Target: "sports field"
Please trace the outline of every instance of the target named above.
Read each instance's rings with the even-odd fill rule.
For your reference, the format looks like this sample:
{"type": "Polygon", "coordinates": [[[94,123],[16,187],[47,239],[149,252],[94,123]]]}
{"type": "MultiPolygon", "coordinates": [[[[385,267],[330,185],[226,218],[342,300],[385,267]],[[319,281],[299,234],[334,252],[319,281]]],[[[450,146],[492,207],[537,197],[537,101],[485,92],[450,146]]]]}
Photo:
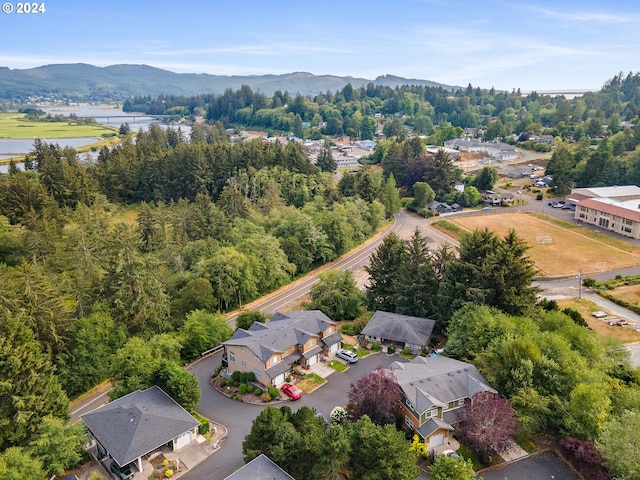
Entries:
{"type": "Polygon", "coordinates": [[[56,122],[30,121],[26,119],[24,114],[12,113],[2,113],[0,116],[0,138],[9,139],[44,138],[65,138],[88,137],[99,137],[104,134],[113,134],[117,130],[101,125],[93,125],[75,124],[67,122],[56,122]]]}
{"type": "Polygon", "coordinates": [[[540,276],[560,276],[577,274],[581,268],[583,275],[640,265],[640,252],[631,244],[619,239],[600,234],[595,234],[584,227],[580,228],[568,223],[549,219],[522,212],[486,216],[450,217],[447,220],[469,231],[485,227],[502,237],[513,227],[517,233],[531,247],[528,254],[533,261],[540,276]]]}

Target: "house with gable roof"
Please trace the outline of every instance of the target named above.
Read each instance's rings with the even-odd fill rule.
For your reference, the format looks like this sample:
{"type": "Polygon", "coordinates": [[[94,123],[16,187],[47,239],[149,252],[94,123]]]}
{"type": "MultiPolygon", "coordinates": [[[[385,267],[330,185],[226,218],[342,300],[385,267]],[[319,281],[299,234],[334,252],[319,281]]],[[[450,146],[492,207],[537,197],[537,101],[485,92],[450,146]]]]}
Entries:
{"type": "Polygon", "coordinates": [[[319,310],[298,311],[285,314],[277,312],[266,324],[255,322],[248,330],[238,329],[230,339],[223,343],[225,351],[224,356],[228,373],[236,371],[254,373],[257,381],[266,386],[277,386],[285,382],[286,375],[294,366],[311,367],[319,361],[321,356],[328,356],[337,353],[342,336],[337,329],[337,324],[319,310]]]}
{"type": "Polygon", "coordinates": [[[420,353],[429,343],[429,339],[435,324],[434,320],[423,318],[404,315],[381,311],[376,311],[365,327],[361,332],[369,342],[376,342],[381,344],[392,343],[401,350],[407,348],[416,353],[420,353]]]}
{"type": "Polygon", "coordinates": [[[174,451],[187,445],[197,438],[199,422],[160,388],[155,386],[142,391],[136,391],[112,401],[80,417],[88,429],[93,444],[97,447],[98,459],[104,464],[110,460],[122,468],[134,462],[139,472],[143,470],[142,461],[143,457],[168,444],[174,451]]]}
{"type": "Polygon", "coordinates": [[[262,453],[242,467],[224,479],[225,480],[296,480],[291,476],[268,457],[262,453]]]}
{"type": "Polygon", "coordinates": [[[431,449],[443,448],[453,442],[452,437],[459,409],[471,402],[472,397],[477,393],[485,391],[496,392],[473,365],[444,356],[426,357],[418,356],[408,363],[395,362],[389,366],[402,390],[402,402],[398,410],[403,419],[405,429],[415,434],[431,449]]]}

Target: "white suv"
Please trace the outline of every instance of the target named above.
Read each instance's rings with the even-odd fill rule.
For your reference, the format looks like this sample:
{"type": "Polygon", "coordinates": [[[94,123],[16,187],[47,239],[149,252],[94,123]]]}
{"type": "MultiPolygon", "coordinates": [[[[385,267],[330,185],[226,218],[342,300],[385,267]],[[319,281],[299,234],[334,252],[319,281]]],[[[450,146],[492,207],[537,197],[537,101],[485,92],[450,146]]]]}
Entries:
{"type": "Polygon", "coordinates": [[[342,359],[348,363],[354,363],[358,361],[358,357],[356,353],[350,350],[347,350],[341,349],[337,351],[336,356],[342,359]]]}

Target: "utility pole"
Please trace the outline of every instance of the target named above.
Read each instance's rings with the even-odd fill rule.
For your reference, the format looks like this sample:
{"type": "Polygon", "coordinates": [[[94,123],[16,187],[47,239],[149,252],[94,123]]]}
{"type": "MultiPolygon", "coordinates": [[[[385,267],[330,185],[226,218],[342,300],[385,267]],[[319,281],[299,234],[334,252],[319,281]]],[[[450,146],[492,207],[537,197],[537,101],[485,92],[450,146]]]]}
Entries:
{"type": "Polygon", "coordinates": [[[578,300],[581,301],[582,288],[581,271],[581,267],[579,270],[578,281],[579,285],[579,293],[578,300]]]}

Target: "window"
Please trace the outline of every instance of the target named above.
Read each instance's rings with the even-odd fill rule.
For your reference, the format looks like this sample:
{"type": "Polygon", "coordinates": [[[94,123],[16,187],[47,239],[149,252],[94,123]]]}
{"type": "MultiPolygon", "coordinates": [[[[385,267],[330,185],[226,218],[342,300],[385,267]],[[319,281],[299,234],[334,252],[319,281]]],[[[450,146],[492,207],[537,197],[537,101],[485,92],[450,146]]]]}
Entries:
{"type": "Polygon", "coordinates": [[[437,416],[437,409],[433,409],[433,410],[426,411],[424,415],[426,418],[435,417],[437,416]]]}
{"type": "Polygon", "coordinates": [[[235,356],[234,352],[230,351],[229,354],[229,361],[231,362],[235,362],[235,356]]]}
{"type": "Polygon", "coordinates": [[[261,377],[261,373],[260,371],[256,369],[256,370],[253,371],[253,373],[254,373],[256,377],[261,377]]]}
{"type": "Polygon", "coordinates": [[[246,362],[243,360],[241,363],[243,368],[247,367],[246,366],[246,362]]]}
{"type": "Polygon", "coordinates": [[[414,423],[410,418],[409,416],[405,416],[405,421],[406,425],[412,429],[413,431],[414,427],[414,423]]]}
{"type": "Polygon", "coordinates": [[[278,358],[277,356],[273,356],[270,360],[270,365],[276,365],[274,364],[278,363],[278,358]]]}
{"type": "Polygon", "coordinates": [[[312,347],[314,345],[314,341],[315,340],[311,339],[307,342],[307,346],[310,347],[312,347]]]}
{"type": "Polygon", "coordinates": [[[333,326],[329,326],[327,330],[327,334],[329,334],[333,333],[333,326]]]}

